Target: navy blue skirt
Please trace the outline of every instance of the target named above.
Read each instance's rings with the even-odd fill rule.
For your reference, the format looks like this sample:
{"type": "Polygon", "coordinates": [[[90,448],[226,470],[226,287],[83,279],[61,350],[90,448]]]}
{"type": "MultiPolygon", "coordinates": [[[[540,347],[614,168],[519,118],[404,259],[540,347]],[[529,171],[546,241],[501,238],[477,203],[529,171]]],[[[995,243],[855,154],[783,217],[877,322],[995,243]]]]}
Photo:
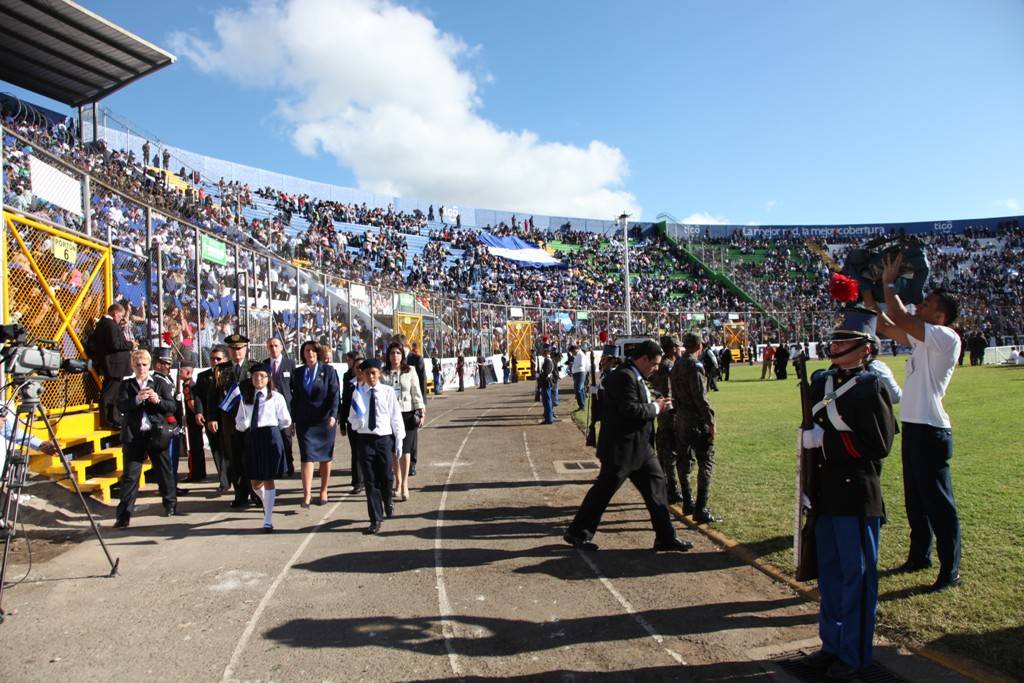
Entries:
{"type": "Polygon", "coordinates": [[[250,480],[269,480],[281,477],[286,471],[286,464],[283,441],[280,429],[276,427],[267,426],[257,428],[255,432],[249,431],[244,432],[246,474],[250,480]]]}
{"type": "Polygon", "coordinates": [[[333,454],[337,427],[329,427],[326,419],[316,424],[306,425],[296,422],[296,433],[299,446],[301,462],[330,462],[333,458],[333,454]]]}

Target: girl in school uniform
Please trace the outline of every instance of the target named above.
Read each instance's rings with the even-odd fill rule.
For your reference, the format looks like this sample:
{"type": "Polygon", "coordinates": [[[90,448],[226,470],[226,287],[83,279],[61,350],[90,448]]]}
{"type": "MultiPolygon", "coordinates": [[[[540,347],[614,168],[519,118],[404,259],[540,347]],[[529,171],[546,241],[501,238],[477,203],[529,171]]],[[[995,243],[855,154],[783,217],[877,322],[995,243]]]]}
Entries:
{"type": "Polygon", "coordinates": [[[273,389],[269,368],[262,363],[252,367],[250,371],[251,382],[246,382],[242,388],[242,399],[235,421],[236,430],[243,434],[246,469],[254,492],[263,502],[264,513],[263,532],[268,533],[273,531],[272,516],[276,495],[275,479],[285,474],[287,465],[281,431],[292,425],[289,411],[283,395],[273,389]]]}

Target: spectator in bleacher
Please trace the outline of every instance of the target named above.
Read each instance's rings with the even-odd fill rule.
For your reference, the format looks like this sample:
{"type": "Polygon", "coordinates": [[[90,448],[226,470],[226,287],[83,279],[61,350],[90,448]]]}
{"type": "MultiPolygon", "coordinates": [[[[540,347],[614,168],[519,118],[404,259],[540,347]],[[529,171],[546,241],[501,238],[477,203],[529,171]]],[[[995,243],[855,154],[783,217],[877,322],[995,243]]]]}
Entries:
{"type": "Polygon", "coordinates": [[[333,367],[319,361],[321,349],[320,343],[308,339],[302,346],[299,354],[304,363],[294,371],[291,378],[292,410],[295,417],[296,435],[299,444],[302,474],[303,496],[302,508],[308,508],[310,504],[314,466],[319,467],[320,489],[317,505],[325,505],[328,501],[328,491],[336,431],[337,415],[341,396],[339,378],[333,367]]]}

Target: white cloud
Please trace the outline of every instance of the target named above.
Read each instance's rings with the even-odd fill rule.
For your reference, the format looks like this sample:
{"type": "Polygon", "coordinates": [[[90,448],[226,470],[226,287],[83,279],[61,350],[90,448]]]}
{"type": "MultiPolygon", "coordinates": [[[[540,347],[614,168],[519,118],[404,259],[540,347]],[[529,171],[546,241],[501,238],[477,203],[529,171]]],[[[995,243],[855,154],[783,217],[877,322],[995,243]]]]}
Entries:
{"type": "Polygon", "coordinates": [[[1008,199],[995,200],[995,205],[1000,208],[1004,208],[1014,212],[1019,212],[1022,208],[1021,202],[1013,198],[1008,199]]]}
{"type": "Polygon", "coordinates": [[[729,225],[733,223],[727,218],[713,215],[708,212],[705,211],[701,212],[695,212],[686,217],[681,219],[680,223],[685,224],[712,225],[729,225]]]}
{"type": "MultiPolygon", "coordinates": [[[[641,213],[634,196],[622,188],[629,166],[620,150],[596,139],[584,147],[545,140],[527,130],[502,130],[477,113],[480,103],[477,79],[461,64],[478,50],[443,32],[424,15],[386,0],[253,0],[242,10],[219,10],[214,20],[215,42],[176,32],[171,38],[172,47],[204,72],[223,74],[246,86],[269,88],[282,94],[277,107],[290,129],[295,146],[305,155],[326,152],[351,169],[363,189],[445,203],[600,218],[641,213]]],[[[480,78],[487,84],[494,78],[486,73],[480,78]]]]}

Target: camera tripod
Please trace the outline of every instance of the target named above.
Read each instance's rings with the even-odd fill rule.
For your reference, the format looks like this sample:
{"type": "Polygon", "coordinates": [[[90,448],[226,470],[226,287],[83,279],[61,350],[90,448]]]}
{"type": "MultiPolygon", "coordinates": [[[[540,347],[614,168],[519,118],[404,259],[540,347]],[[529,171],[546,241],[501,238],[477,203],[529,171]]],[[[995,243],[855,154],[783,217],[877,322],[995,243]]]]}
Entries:
{"type": "MultiPolygon", "coordinates": [[[[40,401],[43,389],[39,379],[23,380],[16,392],[19,403],[15,416],[14,427],[8,436],[7,457],[0,486],[0,534],[4,539],[3,553],[0,557],[0,623],[4,622],[5,616],[2,606],[10,548],[15,533],[21,499],[21,491],[27,486],[26,479],[29,461],[29,441],[38,418],[45,426],[50,440],[56,447],[55,455],[60,459],[67,477],[81,501],[93,531],[102,548],[111,567],[110,577],[117,576],[119,560],[112,558],[66,457],[56,440],[54,429],[40,401]]],[[[0,420],[6,420],[6,410],[0,420]]]]}

